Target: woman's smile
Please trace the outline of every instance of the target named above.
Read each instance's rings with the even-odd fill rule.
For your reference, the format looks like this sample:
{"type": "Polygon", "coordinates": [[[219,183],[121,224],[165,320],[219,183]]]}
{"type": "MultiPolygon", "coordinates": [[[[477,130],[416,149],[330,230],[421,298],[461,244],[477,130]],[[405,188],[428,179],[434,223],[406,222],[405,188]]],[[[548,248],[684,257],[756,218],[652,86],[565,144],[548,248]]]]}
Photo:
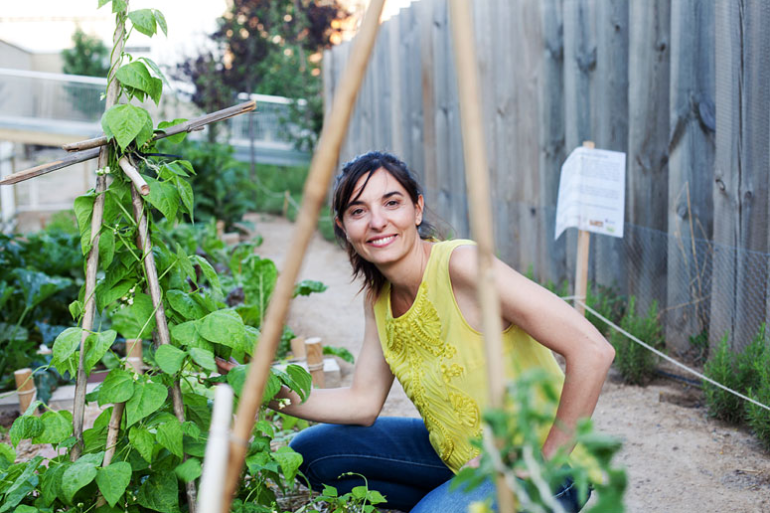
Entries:
{"type": "Polygon", "coordinates": [[[385,236],[381,236],[370,239],[368,242],[371,245],[378,248],[382,248],[388,246],[396,237],[396,235],[389,235],[385,236]]]}

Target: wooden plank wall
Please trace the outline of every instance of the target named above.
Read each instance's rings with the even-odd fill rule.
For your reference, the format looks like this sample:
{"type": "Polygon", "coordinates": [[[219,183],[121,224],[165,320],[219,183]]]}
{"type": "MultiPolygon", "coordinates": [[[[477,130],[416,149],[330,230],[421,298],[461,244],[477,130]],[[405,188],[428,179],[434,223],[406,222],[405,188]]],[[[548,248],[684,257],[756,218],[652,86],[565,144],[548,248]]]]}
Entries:
{"type": "MultiPolygon", "coordinates": [[[[576,238],[574,229],[554,241],[554,222],[560,166],[570,151],[588,139],[601,148],[627,152],[626,238],[592,237],[589,279],[621,293],[637,295],[640,312],[658,300],[670,346],[687,350],[689,337],[706,328],[714,341],[728,331],[735,346],[745,345],[768,314],[768,182],[770,174],[770,93],[767,87],[770,70],[770,31],[770,6],[762,0],[540,0],[489,0],[473,3],[481,91],[498,255],[523,273],[530,268],[540,282],[573,280],[576,238]]],[[[411,166],[423,182],[428,207],[444,222],[446,236],[469,237],[458,100],[447,5],[444,0],[420,0],[383,25],[341,156],[342,161],[374,148],[393,151],[411,166]]],[[[325,53],[325,97],[329,102],[350,47],[349,42],[325,53]]]]}

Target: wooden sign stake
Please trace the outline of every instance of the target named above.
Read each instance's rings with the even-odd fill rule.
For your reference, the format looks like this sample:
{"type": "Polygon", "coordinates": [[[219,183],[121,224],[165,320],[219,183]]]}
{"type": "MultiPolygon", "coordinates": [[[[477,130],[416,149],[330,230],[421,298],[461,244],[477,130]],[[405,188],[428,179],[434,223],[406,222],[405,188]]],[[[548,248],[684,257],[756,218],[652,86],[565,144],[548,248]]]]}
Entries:
{"type": "Polygon", "coordinates": [[[325,388],[323,347],[321,338],[314,337],[306,340],[305,343],[305,350],[308,370],[312,377],[312,381],[315,386],[319,388],[325,388]]]}
{"type": "Polygon", "coordinates": [[[23,415],[37,396],[37,391],[32,374],[32,370],[29,368],[24,368],[15,371],[14,374],[15,381],[17,388],[17,393],[19,401],[20,413],[23,415]]]}
{"type": "MultiPolygon", "coordinates": [[[[588,266],[590,242],[590,232],[583,230],[578,230],[578,241],[576,261],[575,289],[574,293],[576,297],[574,305],[576,309],[581,315],[585,315],[585,309],[584,305],[587,298],[587,284],[588,266]]],[[[596,144],[591,141],[584,141],[583,147],[594,149],[596,144]]]]}
{"type": "Polygon", "coordinates": [[[230,448],[230,458],[222,503],[224,511],[229,511],[233,496],[238,486],[250,438],[272,363],[280,338],[297,277],[311,238],[316,228],[320,211],[326,199],[326,194],[337,162],[342,141],[346,133],[351,113],[372,51],[379,26],[379,21],[385,0],[371,0],[335,96],[332,110],[327,119],[310,167],[291,245],[292,250],[280,274],[265,316],[261,337],[255,348],[255,352],[239,403],[230,448]]]}
{"type": "MultiPolygon", "coordinates": [[[[470,203],[470,217],[473,235],[478,244],[478,294],[481,308],[487,366],[490,407],[499,409],[504,407],[505,373],[503,362],[501,310],[493,273],[494,256],[493,221],[489,200],[490,196],[486,147],[479,96],[476,53],[472,25],[472,14],[468,0],[450,0],[450,10],[459,92],[466,179],[470,203]]],[[[498,507],[501,513],[515,513],[517,502],[512,491],[506,484],[502,473],[497,473],[496,478],[498,507]]],[[[501,447],[503,440],[495,440],[497,447],[501,447]]]]}

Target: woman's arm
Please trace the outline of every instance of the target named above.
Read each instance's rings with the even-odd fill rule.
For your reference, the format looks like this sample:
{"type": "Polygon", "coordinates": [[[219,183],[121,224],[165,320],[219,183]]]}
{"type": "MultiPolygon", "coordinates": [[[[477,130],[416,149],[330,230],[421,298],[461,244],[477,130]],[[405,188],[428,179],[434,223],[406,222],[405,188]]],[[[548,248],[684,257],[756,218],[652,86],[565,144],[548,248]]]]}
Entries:
{"type": "MultiPolygon", "coordinates": [[[[528,279],[495,258],[494,274],[501,303],[502,322],[516,324],[543,345],[564,357],[566,362],[565,380],[554,424],[543,446],[543,453],[546,458],[550,457],[561,447],[568,444],[579,419],[591,416],[595,408],[601,389],[614,356],[614,349],[595,328],[592,324],[561,299],[546,289],[528,279]]],[[[476,298],[477,268],[477,248],[473,246],[464,246],[456,248],[450,260],[450,276],[455,294],[462,311],[471,325],[479,327],[481,316],[476,298]]]]}
{"type": "Polygon", "coordinates": [[[363,345],[354,370],[353,380],[350,387],[327,389],[313,389],[305,402],[301,403],[299,396],[285,387],[281,391],[276,398],[290,399],[291,404],[281,408],[277,401],[272,401],[270,407],[287,414],[308,420],[327,423],[369,425],[375,421],[381,410],[394,379],[382,352],[372,305],[369,301],[365,301],[365,332],[363,345]]]}

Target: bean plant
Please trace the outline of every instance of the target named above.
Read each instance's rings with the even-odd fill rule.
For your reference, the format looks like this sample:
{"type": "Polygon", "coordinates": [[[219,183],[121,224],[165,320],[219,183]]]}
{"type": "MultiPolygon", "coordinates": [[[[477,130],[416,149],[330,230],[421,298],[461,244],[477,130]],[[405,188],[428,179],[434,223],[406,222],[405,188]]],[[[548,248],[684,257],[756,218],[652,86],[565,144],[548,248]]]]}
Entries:
{"type": "MultiPolygon", "coordinates": [[[[112,177],[104,194],[104,210],[98,246],[100,273],[95,295],[97,309],[110,320],[86,334],[84,369],[87,374],[109,353],[116,338],[152,340],[156,326],[155,307],[147,291],[148,283],[142,252],[136,245],[138,229],[132,209],[131,184],[116,163],[124,155],[132,160],[151,187],[142,207],[148,221],[165,313],[170,328],[171,344],[153,346],[147,359],[156,365],[140,375],[122,360],[88,398],[104,409],[83,435],[81,456],[73,462],[69,456],[75,444],[72,415],[35,402],[10,428],[10,445],[0,444],[0,513],[115,511],[136,513],[147,511],[175,513],[189,509],[184,498],[185,483],[199,479],[210,420],[213,387],[225,379],[240,398],[248,366],[239,366],[224,378],[216,375],[215,357],[247,359],[260,333],[257,327],[271,290],[268,286],[277,271],[267,261],[239,252],[237,265],[241,268],[269,269],[268,275],[243,276],[243,288],[259,308],[245,312],[227,304],[221,278],[206,257],[189,253],[180,243],[166,244],[156,231],[155,218],[172,224],[194,214],[194,197],[188,178],[196,172],[188,160],[150,156],[156,150],[153,135],[183,120],[159,123],[155,128],[148,112],[132,100],[160,102],[164,78],[157,64],[122,52],[115,66],[121,101],[103,114],[102,126],[109,139],[109,165],[98,171],[112,177]],[[22,440],[51,445],[57,455],[47,460],[39,456],[17,463],[17,450],[22,440]],[[112,412],[118,403],[125,405],[115,446],[106,447],[112,412]],[[173,410],[170,390],[179,382],[184,406],[184,420],[180,421],[173,410]],[[108,465],[105,461],[105,451],[115,451],[108,465]]],[[[247,475],[238,491],[240,511],[271,511],[278,491],[292,486],[302,457],[287,447],[271,450],[274,427],[264,419],[256,424],[246,460],[247,475]]],[[[68,306],[77,325],[63,330],[53,343],[52,367],[75,376],[79,357],[86,290],[81,288],[80,297],[68,306]]],[[[128,10],[125,0],[99,0],[99,8],[110,3],[118,24],[129,25],[125,39],[135,30],[148,36],[167,31],[165,18],[157,9],[128,10]]],[[[285,371],[271,370],[264,397],[265,404],[285,385],[305,400],[312,386],[309,374],[299,366],[289,365],[285,371]]],[[[83,255],[91,251],[91,225],[97,193],[93,190],[74,201],[83,255]]],[[[169,139],[181,141],[183,134],[169,139]]]]}

